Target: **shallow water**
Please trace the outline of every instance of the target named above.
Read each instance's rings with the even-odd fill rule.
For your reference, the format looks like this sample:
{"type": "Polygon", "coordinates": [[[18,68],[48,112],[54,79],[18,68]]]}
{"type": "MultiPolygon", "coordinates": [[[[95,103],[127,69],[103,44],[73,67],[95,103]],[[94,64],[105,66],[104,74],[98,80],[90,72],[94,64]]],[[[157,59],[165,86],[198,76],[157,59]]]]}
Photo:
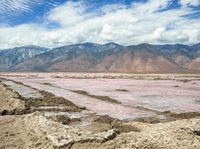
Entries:
{"type": "MultiPolygon", "coordinates": [[[[50,112],[45,111],[43,112],[46,117],[56,116],[59,115],[63,115],[68,117],[73,121],[73,119],[80,119],[78,120],[73,122],[71,122],[73,126],[75,126],[83,129],[88,126],[91,125],[92,122],[94,117],[94,114],[92,114],[88,111],[76,112],[56,112],[54,111],[50,112]]],[[[69,125],[71,125],[70,123],[69,125]]]]}
{"type": "Polygon", "coordinates": [[[9,76],[5,77],[17,81],[22,82],[40,90],[44,90],[65,98],[80,106],[86,107],[87,109],[96,113],[99,115],[104,115],[106,114],[112,117],[122,119],[132,119],[140,117],[147,117],[156,115],[156,113],[151,110],[156,110],[160,112],[169,111],[177,113],[190,112],[200,112],[200,81],[194,80],[186,82],[173,80],[144,80],[122,79],[101,79],[103,78],[95,79],[72,79],[60,77],[55,77],[49,74],[44,74],[37,76],[23,76],[17,77],[9,76]],[[72,90],[79,90],[86,91],[92,95],[104,96],[108,96],[112,98],[121,102],[123,104],[117,104],[110,102],[106,102],[101,100],[76,93],[69,91],[72,90]],[[136,108],[139,107],[147,108],[146,110],[141,108],[136,108]],[[119,89],[124,90],[126,91],[120,91],[119,89]]]}
{"type": "Polygon", "coordinates": [[[22,97],[29,98],[39,98],[43,97],[40,93],[40,92],[32,88],[16,83],[12,81],[5,80],[1,81],[5,84],[11,89],[19,93],[22,97]]]}

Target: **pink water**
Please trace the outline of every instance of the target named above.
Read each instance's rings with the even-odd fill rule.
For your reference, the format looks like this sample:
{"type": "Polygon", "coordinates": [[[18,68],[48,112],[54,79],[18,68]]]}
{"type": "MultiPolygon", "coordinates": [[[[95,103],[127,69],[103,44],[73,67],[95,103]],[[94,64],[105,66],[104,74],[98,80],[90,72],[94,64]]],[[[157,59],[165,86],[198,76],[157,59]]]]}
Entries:
{"type": "Polygon", "coordinates": [[[144,80],[122,79],[72,79],[59,77],[59,78],[51,77],[53,76],[47,74],[38,77],[36,76],[19,76],[21,77],[5,76],[7,78],[24,83],[40,90],[44,90],[65,98],[80,106],[84,106],[89,110],[94,112],[100,115],[104,115],[106,114],[112,117],[122,119],[131,119],[140,117],[155,116],[156,114],[152,112],[144,110],[138,109],[137,106],[139,106],[154,110],[161,111],[169,111],[178,113],[187,112],[200,112],[200,81],[193,80],[185,83],[180,81],[170,80],[144,80]],[[108,96],[115,99],[123,103],[121,104],[115,104],[110,102],[106,102],[101,100],[72,92],[69,90],[81,90],[86,91],[94,95],[108,96]],[[125,89],[129,91],[127,92],[115,91],[118,89],[125,89]],[[51,84],[44,84],[49,83],[51,84]]]}

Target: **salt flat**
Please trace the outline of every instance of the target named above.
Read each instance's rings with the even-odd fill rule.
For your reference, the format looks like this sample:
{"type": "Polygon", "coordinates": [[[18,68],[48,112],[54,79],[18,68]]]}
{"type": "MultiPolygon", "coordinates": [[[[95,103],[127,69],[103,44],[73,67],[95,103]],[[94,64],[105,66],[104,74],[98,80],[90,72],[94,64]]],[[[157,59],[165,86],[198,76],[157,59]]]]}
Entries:
{"type": "Polygon", "coordinates": [[[160,74],[160,75],[151,74],[151,75],[115,74],[91,73],[93,74],[81,73],[3,73],[1,77],[19,82],[39,90],[44,90],[65,98],[79,106],[84,107],[88,110],[94,112],[99,115],[108,115],[115,118],[122,119],[133,119],[143,117],[148,117],[155,116],[164,118],[162,112],[169,111],[175,113],[200,112],[200,84],[199,75],[184,74],[182,75],[172,75],[168,74],[164,75],[160,74]],[[111,99],[118,102],[109,101],[111,99]]]}

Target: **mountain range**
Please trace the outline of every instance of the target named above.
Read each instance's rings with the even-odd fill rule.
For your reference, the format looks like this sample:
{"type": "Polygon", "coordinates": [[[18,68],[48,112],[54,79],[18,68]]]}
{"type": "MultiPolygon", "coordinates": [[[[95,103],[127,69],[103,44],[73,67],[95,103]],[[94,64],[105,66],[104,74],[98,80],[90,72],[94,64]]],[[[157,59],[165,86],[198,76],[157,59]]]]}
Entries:
{"type": "Polygon", "coordinates": [[[84,43],[82,44],[77,44],[64,46],[52,49],[49,49],[36,46],[27,46],[4,50],[0,50],[0,71],[23,71],[44,72],[55,71],[78,72],[122,72],[145,73],[177,73],[196,72],[200,72],[200,43],[191,46],[187,45],[180,44],[166,45],[154,45],[145,43],[137,45],[125,46],[114,43],[103,44],[89,43],[84,43]]]}
{"type": "Polygon", "coordinates": [[[9,70],[9,68],[22,62],[23,62],[28,59],[35,56],[48,51],[49,49],[36,46],[25,46],[23,47],[18,47],[10,49],[2,50],[0,50],[0,68],[1,72],[3,70],[9,70]]]}

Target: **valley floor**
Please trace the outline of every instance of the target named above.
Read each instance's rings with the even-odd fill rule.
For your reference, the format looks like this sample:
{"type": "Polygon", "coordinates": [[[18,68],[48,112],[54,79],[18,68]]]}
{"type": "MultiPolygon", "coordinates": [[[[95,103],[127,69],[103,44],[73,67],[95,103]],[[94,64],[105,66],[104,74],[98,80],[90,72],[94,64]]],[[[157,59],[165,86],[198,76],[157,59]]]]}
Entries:
{"type": "Polygon", "coordinates": [[[105,148],[109,149],[120,148],[152,148],[156,149],[165,148],[169,149],[173,148],[182,149],[198,149],[200,145],[200,110],[199,106],[200,94],[200,83],[198,75],[182,76],[175,76],[169,75],[167,80],[163,78],[164,74],[160,77],[152,75],[149,81],[150,76],[140,75],[142,80],[137,80],[126,76],[110,75],[99,77],[100,74],[93,74],[92,79],[89,73],[84,75],[63,73],[59,74],[30,74],[4,74],[0,75],[1,79],[0,88],[0,148],[18,148],[22,149],[33,148],[37,149],[68,148],[105,148]],[[146,102],[142,103],[133,99],[139,99],[146,102]],[[116,79],[107,79],[112,76],[116,79]]]}

